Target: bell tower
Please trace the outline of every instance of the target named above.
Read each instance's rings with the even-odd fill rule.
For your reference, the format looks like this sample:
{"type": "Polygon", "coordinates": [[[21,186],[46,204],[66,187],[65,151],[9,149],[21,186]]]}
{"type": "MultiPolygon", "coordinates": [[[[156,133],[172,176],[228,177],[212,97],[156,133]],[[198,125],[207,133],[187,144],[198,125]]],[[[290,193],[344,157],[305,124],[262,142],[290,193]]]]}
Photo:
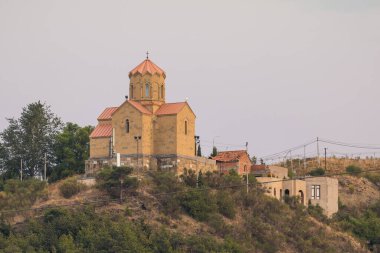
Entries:
{"type": "Polygon", "coordinates": [[[165,71],[152,62],[149,58],[147,52],[147,56],[145,60],[132,70],[129,73],[130,82],[129,93],[129,99],[136,101],[140,103],[153,113],[163,104],[165,103],[165,95],[166,91],[165,86],[165,80],[166,76],[165,71]]]}

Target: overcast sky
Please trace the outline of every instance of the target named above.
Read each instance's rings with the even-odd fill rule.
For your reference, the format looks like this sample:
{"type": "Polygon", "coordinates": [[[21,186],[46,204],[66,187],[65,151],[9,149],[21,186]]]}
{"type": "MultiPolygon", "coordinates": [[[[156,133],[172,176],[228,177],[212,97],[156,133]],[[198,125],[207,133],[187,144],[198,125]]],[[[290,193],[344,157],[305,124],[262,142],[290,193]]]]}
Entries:
{"type": "Polygon", "coordinates": [[[380,0],[314,0],[210,1],[186,1],[66,0],[0,0],[0,131],[7,126],[6,117],[19,117],[22,106],[40,100],[50,105],[53,111],[65,121],[75,122],[81,125],[96,125],[96,118],[105,107],[120,105],[128,93],[128,72],[145,59],[145,52],[149,50],[151,60],[166,71],[167,102],[185,101],[186,96],[197,116],[197,134],[201,136],[202,148],[208,152],[215,136],[219,149],[234,149],[248,141],[250,153],[260,156],[273,153],[305,142],[318,136],[347,142],[380,143],[380,0]]]}

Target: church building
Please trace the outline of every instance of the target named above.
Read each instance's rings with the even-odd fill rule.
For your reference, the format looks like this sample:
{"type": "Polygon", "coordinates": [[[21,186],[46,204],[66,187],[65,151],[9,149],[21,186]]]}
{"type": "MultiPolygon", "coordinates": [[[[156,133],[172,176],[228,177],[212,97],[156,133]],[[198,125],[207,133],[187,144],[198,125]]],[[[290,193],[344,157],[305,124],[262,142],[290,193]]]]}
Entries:
{"type": "Polygon", "coordinates": [[[197,146],[195,133],[195,124],[196,116],[188,102],[166,103],[166,73],[147,57],[142,63],[129,72],[129,96],[119,107],[107,107],[97,118],[98,124],[90,136],[90,158],[86,163],[86,174],[92,174],[105,165],[129,166],[141,169],[155,169],[175,171],[180,174],[184,168],[203,171],[216,169],[215,161],[202,157],[196,157],[196,150],[197,146]]]}

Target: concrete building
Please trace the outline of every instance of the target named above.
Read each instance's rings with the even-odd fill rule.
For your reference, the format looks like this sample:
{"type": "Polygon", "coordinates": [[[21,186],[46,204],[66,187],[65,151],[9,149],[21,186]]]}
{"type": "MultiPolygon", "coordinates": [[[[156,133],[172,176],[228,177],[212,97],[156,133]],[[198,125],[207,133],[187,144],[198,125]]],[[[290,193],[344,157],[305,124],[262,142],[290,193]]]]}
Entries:
{"type": "Polygon", "coordinates": [[[257,181],[262,184],[262,186],[265,190],[265,194],[269,196],[273,197],[279,200],[283,200],[286,197],[299,197],[300,203],[307,205],[308,203],[306,198],[305,198],[307,190],[305,181],[296,179],[281,179],[274,177],[257,177],[257,181]]]}
{"type": "Polygon", "coordinates": [[[257,181],[261,183],[267,195],[281,200],[286,196],[299,197],[301,203],[307,206],[309,203],[313,205],[318,205],[323,209],[325,214],[329,217],[338,211],[338,180],[334,178],[324,177],[308,177],[300,179],[289,179],[287,175],[288,168],[276,166],[264,166],[266,167],[259,170],[254,170],[253,173],[255,173],[257,181]]]}
{"type": "Polygon", "coordinates": [[[98,124],[90,136],[90,158],[86,163],[86,174],[91,175],[104,165],[132,166],[142,169],[151,169],[170,170],[181,174],[184,168],[203,171],[216,170],[216,161],[209,159],[195,156],[196,152],[195,125],[196,116],[188,102],[166,103],[166,73],[148,58],[129,72],[130,83],[129,88],[129,97],[119,106],[106,108],[98,117],[98,124]]]}
{"type": "Polygon", "coordinates": [[[336,178],[322,177],[307,177],[305,178],[307,190],[307,197],[312,205],[318,205],[323,208],[327,216],[331,217],[335,213],[338,211],[338,181],[336,178]]]}

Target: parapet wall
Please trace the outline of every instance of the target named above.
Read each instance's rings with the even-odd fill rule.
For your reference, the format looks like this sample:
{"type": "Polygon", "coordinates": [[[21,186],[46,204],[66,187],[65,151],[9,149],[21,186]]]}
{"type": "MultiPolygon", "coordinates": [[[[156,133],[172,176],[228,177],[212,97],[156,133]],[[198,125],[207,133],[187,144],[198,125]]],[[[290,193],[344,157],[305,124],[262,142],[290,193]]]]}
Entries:
{"type": "MultiPolygon", "coordinates": [[[[119,165],[122,166],[132,167],[137,169],[138,168],[144,171],[152,170],[161,171],[168,171],[173,172],[180,175],[184,172],[184,169],[191,169],[195,171],[202,171],[202,173],[209,171],[217,171],[216,161],[203,157],[177,155],[135,155],[121,155],[119,165]]],[[[85,168],[86,176],[94,176],[99,170],[105,166],[118,166],[118,159],[115,157],[112,158],[94,158],[87,160],[85,164],[85,168]]]]}

